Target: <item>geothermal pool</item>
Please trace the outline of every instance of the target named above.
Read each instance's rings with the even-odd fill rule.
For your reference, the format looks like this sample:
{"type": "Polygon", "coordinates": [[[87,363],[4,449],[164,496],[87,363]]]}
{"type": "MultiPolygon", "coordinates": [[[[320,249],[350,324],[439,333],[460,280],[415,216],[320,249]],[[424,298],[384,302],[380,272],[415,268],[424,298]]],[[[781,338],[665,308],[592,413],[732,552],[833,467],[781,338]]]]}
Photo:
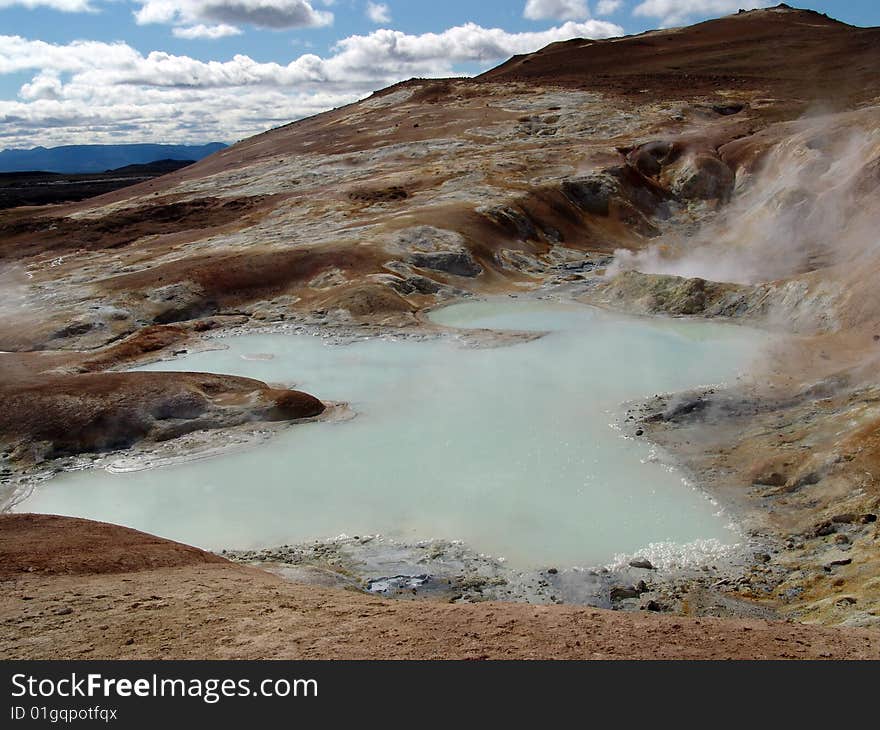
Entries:
{"type": "Polygon", "coordinates": [[[522,567],[596,565],[656,542],[737,541],[724,515],[676,471],[653,459],[649,445],[624,437],[611,425],[620,417],[624,400],[733,379],[761,349],[762,336],[745,328],[704,322],[631,318],[584,306],[511,300],[457,304],[434,313],[435,322],[456,327],[550,331],[540,340],[486,349],[467,348],[451,339],[421,341],[372,339],[341,346],[306,335],[249,335],[222,340],[228,349],[195,354],[145,369],[231,373],[299,387],[324,399],[350,402],[358,417],[348,421],[297,425],[256,448],[127,474],[95,469],[61,475],[39,486],[17,509],[85,517],[117,523],[210,549],[250,549],[348,535],[380,534],[403,541],[439,538],[464,540],[470,547],[522,567]]]}

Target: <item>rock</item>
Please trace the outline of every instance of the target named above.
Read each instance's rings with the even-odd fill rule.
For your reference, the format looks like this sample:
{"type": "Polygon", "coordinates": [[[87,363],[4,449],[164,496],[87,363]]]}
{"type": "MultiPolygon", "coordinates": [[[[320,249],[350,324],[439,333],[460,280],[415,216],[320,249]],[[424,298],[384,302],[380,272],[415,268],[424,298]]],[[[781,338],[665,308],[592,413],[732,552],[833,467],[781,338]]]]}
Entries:
{"type": "Polygon", "coordinates": [[[185,281],[156,288],[147,293],[147,302],[155,323],[164,324],[200,318],[214,313],[217,308],[216,303],[210,300],[202,286],[193,282],[185,281]]]}
{"type": "Polygon", "coordinates": [[[835,533],[836,529],[834,525],[831,521],[825,521],[816,525],[816,526],[812,531],[811,536],[816,537],[828,536],[835,533]]]}
{"type": "Polygon", "coordinates": [[[62,607],[55,610],[54,614],[57,616],[62,616],[69,615],[73,613],[73,609],[69,607],[62,607]]]}
{"type": "Polygon", "coordinates": [[[551,575],[555,575],[558,574],[558,569],[556,568],[551,568],[547,570],[547,573],[551,575]]]}
{"type": "MultiPolygon", "coordinates": [[[[319,306],[326,310],[334,310],[339,309],[347,311],[353,316],[366,316],[374,314],[387,314],[413,312],[414,308],[410,303],[390,287],[376,283],[365,283],[358,285],[341,287],[335,290],[327,297],[320,301],[319,306]]],[[[321,310],[317,309],[316,314],[321,310]]]]}
{"type": "Polygon", "coordinates": [[[401,186],[394,185],[392,186],[377,188],[359,188],[349,192],[348,196],[351,201],[370,204],[406,200],[409,196],[409,192],[401,186]]]}
{"type": "Polygon", "coordinates": [[[627,162],[646,177],[655,177],[659,176],[665,165],[669,164],[676,155],[675,146],[667,141],[661,140],[647,143],[638,147],[627,155],[627,162]]]}
{"type": "Polygon", "coordinates": [[[714,112],[722,116],[731,116],[740,113],[745,108],[744,104],[736,103],[723,105],[718,104],[711,107],[714,112]]]}
{"type": "Polygon", "coordinates": [[[407,285],[412,287],[415,292],[428,295],[437,293],[443,288],[441,284],[427,277],[415,275],[407,278],[405,281],[407,285]]]}
{"type": "Polygon", "coordinates": [[[610,594],[611,601],[613,602],[630,599],[638,598],[649,589],[644,581],[640,581],[637,585],[628,587],[620,586],[616,586],[611,589],[610,594]]]}
{"type": "Polygon", "coordinates": [[[790,491],[794,491],[806,486],[811,486],[821,482],[822,476],[819,472],[813,471],[798,478],[791,486],[790,491]]]}
{"type": "Polygon", "coordinates": [[[390,249],[397,253],[408,254],[414,252],[458,251],[464,247],[465,241],[464,237],[456,231],[425,225],[411,227],[398,231],[389,242],[390,249]]]}
{"type": "Polygon", "coordinates": [[[839,558],[831,561],[824,566],[826,571],[830,571],[834,567],[850,565],[852,562],[852,558],[839,558]]]}
{"type": "Polygon", "coordinates": [[[624,587],[618,586],[612,588],[610,592],[610,597],[612,602],[629,599],[638,598],[640,595],[634,587],[624,587]]]}
{"type": "Polygon", "coordinates": [[[678,197],[687,200],[728,200],[733,192],[735,181],[735,173],[723,161],[713,155],[705,153],[701,153],[687,159],[669,175],[668,184],[673,193],[678,197]]]}
{"type": "Polygon", "coordinates": [[[600,216],[608,216],[610,211],[610,200],[619,193],[619,185],[616,179],[610,175],[602,173],[594,173],[586,176],[568,179],[562,182],[562,189],[567,198],[579,208],[588,213],[600,216]]]}
{"type": "Polygon", "coordinates": [[[655,568],[649,560],[642,558],[630,560],[629,565],[634,568],[650,570],[655,570],[655,568]]]}
{"type": "MultiPolygon", "coordinates": [[[[517,240],[528,241],[536,240],[540,238],[538,230],[530,217],[522,211],[508,206],[498,206],[490,208],[479,208],[478,212],[488,218],[503,229],[517,240]]],[[[548,237],[552,240],[558,240],[558,231],[550,233],[548,237]]]]}
{"type": "Polygon", "coordinates": [[[409,262],[414,266],[425,269],[440,271],[462,277],[474,278],[484,271],[467,250],[462,250],[454,252],[414,253],[408,257],[409,262]]]}
{"type": "Polygon", "coordinates": [[[844,513],[833,516],[831,519],[832,522],[840,524],[849,524],[857,521],[858,517],[853,513],[844,513]]]}
{"type": "Polygon", "coordinates": [[[306,393],[293,390],[280,391],[274,398],[271,417],[276,417],[280,420],[286,420],[315,417],[323,413],[327,407],[320,400],[306,393]]]}
{"type": "Polygon", "coordinates": [[[783,474],[777,471],[773,471],[768,473],[758,475],[754,477],[752,482],[754,485],[763,486],[779,487],[784,486],[787,482],[787,477],[783,474]]]}
{"type": "Polygon", "coordinates": [[[671,404],[663,414],[664,421],[674,421],[684,416],[689,416],[701,413],[707,409],[710,404],[708,400],[698,396],[696,397],[686,397],[676,403],[671,404]]]}
{"type": "Polygon", "coordinates": [[[323,272],[308,282],[307,286],[314,289],[328,289],[346,284],[348,280],[342,271],[338,268],[334,268],[323,272]]]}
{"type": "Polygon", "coordinates": [[[79,322],[74,322],[55,332],[52,336],[53,339],[63,339],[73,337],[87,333],[95,327],[95,323],[90,321],[77,321],[79,322]]]}
{"type": "Polygon", "coordinates": [[[757,553],[754,555],[755,561],[761,563],[769,563],[771,559],[770,555],[766,553],[757,553]]]}
{"type": "Polygon", "coordinates": [[[671,275],[647,274],[632,270],[622,272],[602,288],[603,298],[617,306],[624,305],[628,310],[640,313],[666,313],[674,315],[692,315],[710,313],[722,313],[728,310],[732,302],[746,293],[746,287],[734,284],[710,282],[700,278],[685,278],[671,275]]]}
{"type": "Polygon", "coordinates": [[[548,267],[547,263],[543,262],[535,256],[522,251],[505,248],[496,252],[495,257],[496,263],[503,268],[516,271],[536,274],[544,272],[548,267]]]}

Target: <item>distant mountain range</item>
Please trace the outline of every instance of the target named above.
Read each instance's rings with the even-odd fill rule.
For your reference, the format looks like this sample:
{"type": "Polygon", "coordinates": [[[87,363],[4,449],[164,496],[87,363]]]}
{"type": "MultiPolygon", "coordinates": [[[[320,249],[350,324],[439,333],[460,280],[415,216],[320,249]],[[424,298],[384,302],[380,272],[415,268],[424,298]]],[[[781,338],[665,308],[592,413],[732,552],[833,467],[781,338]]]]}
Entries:
{"type": "Polygon", "coordinates": [[[226,147],[224,143],[211,143],[199,146],[146,144],[98,145],[74,145],[51,148],[39,147],[27,150],[11,149],[0,151],[0,172],[14,172],[39,171],[61,173],[98,173],[133,165],[146,164],[161,160],[192,160],[197,161],[226,147]]]}
{"type": "Polygon", "coordinates": [[[98,173],[57,173],[42,171],[0,172],[0,210],[22,206],[35,206],[77,201],[110,192],[170,173],[192,164],[193,161],[164,159],[145,164],[134,164],[98,173]]]}

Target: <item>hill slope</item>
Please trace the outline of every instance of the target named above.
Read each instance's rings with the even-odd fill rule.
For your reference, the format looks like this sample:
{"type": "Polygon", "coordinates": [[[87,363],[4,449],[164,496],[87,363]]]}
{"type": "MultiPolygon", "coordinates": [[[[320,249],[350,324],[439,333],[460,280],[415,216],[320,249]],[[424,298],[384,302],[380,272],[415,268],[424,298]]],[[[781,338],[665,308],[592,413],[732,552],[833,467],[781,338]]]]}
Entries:
{"type": "Polygon", "coordinates": [[[684,28],[648,32],[635,36],[604,40],[577,40],[555,43],[538,52],[514,58],[478,78],[492,82],[509,81],[546,82],[639,95],[673,97],[710,94],[720,89],[763,89],[766,96],[775,96],[793,101],[817,100],[849,103],[873,98],[876,90],[880,28],[855,28],[815,12],[781,5],[776,8],[746,12],[684,28]]]}

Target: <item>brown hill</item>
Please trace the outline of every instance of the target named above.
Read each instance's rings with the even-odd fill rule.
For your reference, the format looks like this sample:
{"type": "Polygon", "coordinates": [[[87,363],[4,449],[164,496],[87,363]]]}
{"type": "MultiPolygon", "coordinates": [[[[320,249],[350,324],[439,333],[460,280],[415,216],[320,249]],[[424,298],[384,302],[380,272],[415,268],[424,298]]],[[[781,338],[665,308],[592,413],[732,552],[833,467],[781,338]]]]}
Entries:
{"type": "Polygon", "coordinates": [[[802,101],[823,100],[844,104],[875,98],[880,67],[880,29],[853,27],[810,10],[800,10],[781,5],[770,9],[749,11],[683,28],[653,31],[634,36],[602,40],[577,39],[553,44],[533,54],[517,56],[477,78],[490,82],[513,81],[561,84],[582,88],[661,97],[708,94],[719,88],[738,89],[766,89],[766,95],[802,101]]]}

